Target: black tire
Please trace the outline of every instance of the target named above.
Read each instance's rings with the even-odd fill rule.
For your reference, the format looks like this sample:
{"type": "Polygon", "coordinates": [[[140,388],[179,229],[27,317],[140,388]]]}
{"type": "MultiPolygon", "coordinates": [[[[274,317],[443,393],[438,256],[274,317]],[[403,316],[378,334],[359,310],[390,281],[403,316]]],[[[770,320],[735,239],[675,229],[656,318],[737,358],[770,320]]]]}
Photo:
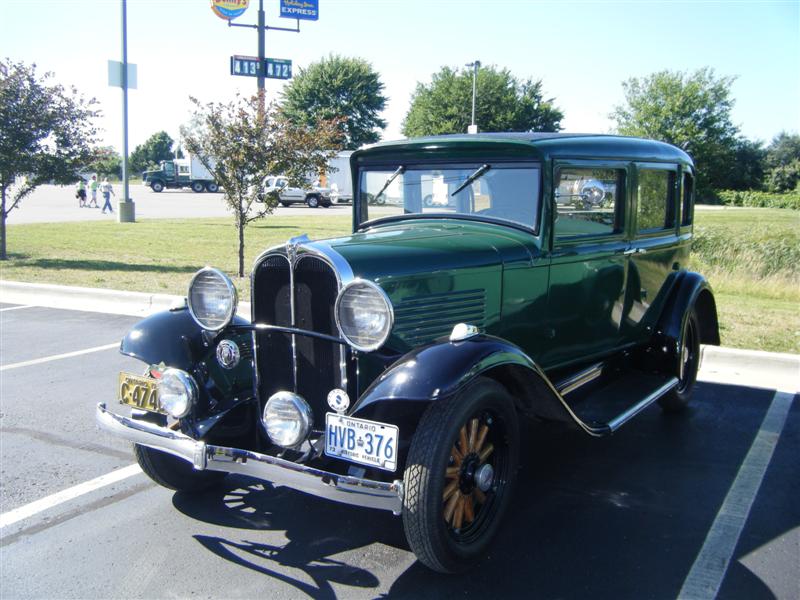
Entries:
{"type": "Polygon", "coordinates": [[[163,191],[164,187],[164,184],[160,181],[153,181],[151,184],[151,188],[153,192],[159,193],[163,191]]]}
{"type": "Polygon", "coordinates": [[[679,384],[667,394],[661,397],[658,401],[664,412],[677,412],[683,410],[689,401],[696,382],[700,359],[699,328],[697,315],[693,307],[687,316],[683,328],[678,355],[678,374],[679,384]]]}
{"type": "Polygon", "coordinates": [[[280,204],[284,207],[289,207],[290,205],[290,203],[288,202],[280,202],[280,204]]]}
{"type": "Polygon", "coordinates": [[[492,380],[480,377],[458,395],[432,404],[423,416],[412,441],[404,475],[405,494],[402,515],[406,538],[419,561],[435,571],[453,573],[464,571],[484,556],[508,506],[516,476],[519,450],[519,427],[513,401],[504,387],[492,380]],[[494,475],[487,490],[482,491],[471,476],[487,464],[492,465],[494,475]],[[467,453],[460,461],[456,455],[463,447],[461,440],[461,429],[466,431],[467,453]],[[480,453],[488,450],[490,454],[482,459],[480,453]]]}
{"type": "Polygon", "coordinates": [[[306,201],[307,205],[311,208],[318,208],[320,205],[320,200],[318,196],[314,195],[310,195],[306,197],[306,201]]]}
{"type": "Polygon", "coordinates": [[[227,475],[223,472],[209,471],[198,471],[194,469],[192,464],[169,454],[144,446],[134,444],[134,453],[138,462],[144,473],[156,483],[166,488],[181,491],[200,491],[211,487],[220,482],[227,475]]]}
{"type": "Polygon", "coordinates": [[[206,190],[210,193],[214,193],[218,192],[218,185],[214,182],[207,182],[205,186],[206,190]]]}
{"type": "Polygon", "coordinates": [[[191,184],[191,188],[193,192],[197,193],[201,193],[205,190],[205,186],[202,182],[198,181],[196,181],[191,184]]]}
{"type": "Polygon", "coordinates": [[[423,198],[423,206],[426,207],[432,207],[433,205],[433,199],[431,194],[427,195],[423,198]]]}

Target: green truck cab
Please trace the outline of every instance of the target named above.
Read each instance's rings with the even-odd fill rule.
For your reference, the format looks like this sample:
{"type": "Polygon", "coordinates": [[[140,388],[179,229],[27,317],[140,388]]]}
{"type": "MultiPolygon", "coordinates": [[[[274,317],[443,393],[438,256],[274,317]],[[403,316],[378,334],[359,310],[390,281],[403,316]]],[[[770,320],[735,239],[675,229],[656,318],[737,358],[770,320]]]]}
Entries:
{"type": "Polygon", "coordinates": [[[655,403],[666,411],[680,411],[690,400],[700,361],[700,344],[720,344],[715,303],[708,281],[687,268],[692,237],[694,164],[679,148],[655,141],[614,136],[522,133],[445,136],[382,143],[351,155],[354,194],[352,234],[315,242],[302,235],[261,253],[252,267],[250,320],[236,316],[237,293],[229,277],[215,268],[200,269],[189,285],[186,307],[146,318],[123,339],[120,351],[144,363],[144,374],[121,373],[119,398],[133,409],[128,417],[98,404],[99,425],[133,442],[141,467],[154,480],[173,489],[196,490],[217,483],[227,473],[240,473],[339,502],[400,514],[409,545],[423,564],[445,573],[465,570],[484,557],[509,505],[521,453],[520,429],[528,419],[564,423],[594,438],[606,437],[655,403]]]}
{"type": "Polygon", "coordinates": [[[149,187],[155,192],[159,193],[166,189],[173,189],[190,188],[193,192],[200,193],[206,191],[213,193],[218,192],[218,186],[214,179],[213,175],[200,160],[193,156],[189,156],[189,158],[160,161],[158,169],[143,172],[142,177],[143,184],[149,187]]]}

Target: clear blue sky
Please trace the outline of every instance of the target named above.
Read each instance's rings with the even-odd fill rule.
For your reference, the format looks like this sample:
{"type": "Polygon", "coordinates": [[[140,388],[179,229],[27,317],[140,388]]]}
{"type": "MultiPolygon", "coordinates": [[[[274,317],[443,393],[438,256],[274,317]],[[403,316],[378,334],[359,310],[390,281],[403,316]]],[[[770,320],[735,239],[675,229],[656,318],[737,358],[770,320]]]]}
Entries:
{"type": "MultiPolygon", "coordinates": [[[[719,74],[738,77],[730,90],[736,102],[732,117],[746,137],[768,141],[781,130],[800,131],[800,0],[747,2],[725,1],[632,1],[628,2],[472,0],[320,0],[320,21],[301,21],[301,33],[267,32],[267,56],[293,59],[296,70],[330,53],[367,58],[382,77],[388,98],[386,139],[401,137],[400,127],[416,82],[426,82],[445,64],[456,68],[475,59],[509,69],[520,78],[542,79],[544,90],[563,111],[566,131],[608,132],[612,126],[606,115],[623,99],[621,81],[663,69],[690,70],[709,65],[719,74]]],[[[128,59],[139,66],[139,89],[130,92],[130,149],[161,128],[177,138],[179,127],[189,116],[188,96],[224,101],[237,91],[253,93],[256,80],[229,76],[229,57],[233,54],[257,54],[256,30],[232,28],[212,13],[208,0],[128,0],[128,59]]],[[[35,63],[43,70],[53,71],[60,82],[73,85],[99,100],[105,116],[100,120],[106,142],[121,147],[121,91],[107,86],[107,59],[121,59],[120,0],[3,0],[0,4],[0,56],[35,63]]],[[[292,27],[295,21],[278,18],[278,0],[264,0],[268,25],[292,27]]],[[[258,0],[251,0],[250,9],[236,22],[255,23],[258,0]]],[[[282,83],[267,81],[268,95],[275,99],[282,83]]]]}

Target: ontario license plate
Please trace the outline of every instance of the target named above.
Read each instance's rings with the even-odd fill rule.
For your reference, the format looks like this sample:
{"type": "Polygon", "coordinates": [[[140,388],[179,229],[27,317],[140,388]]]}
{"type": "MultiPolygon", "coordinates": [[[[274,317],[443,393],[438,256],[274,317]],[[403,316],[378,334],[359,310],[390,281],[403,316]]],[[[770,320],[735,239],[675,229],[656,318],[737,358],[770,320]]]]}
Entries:
{"type": "Polygon", "coordinates": [[[165,414],[160,404],[158,397],[158,381],[152,378],[135,375],[124,372],[119,372],[119,394],[120,402],[138,409],[165,414]]]}
{"type": "Polygon", "coordinates": [[[357,463],[375,467],[390,471],[395,471],[397,466],[398,427],[392,425],[344,416],[334,413],[326,413],[326,432],[325,455],[341,458],[357,463]]]}

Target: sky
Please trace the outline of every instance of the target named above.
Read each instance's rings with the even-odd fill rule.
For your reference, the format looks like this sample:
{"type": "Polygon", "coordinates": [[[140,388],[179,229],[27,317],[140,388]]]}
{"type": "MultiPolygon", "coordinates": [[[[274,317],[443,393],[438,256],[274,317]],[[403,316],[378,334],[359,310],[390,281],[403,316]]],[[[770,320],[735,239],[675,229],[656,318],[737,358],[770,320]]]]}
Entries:
{"type": "MultiPolygon", "coordinates": [[[[542,79],[544,93],[564,112],[564,131],[608,133],[614,129],[608,114],[624,100],[622,82],[631,77],[643,77],[660,70],[694,70],[708,65],[720,76],[734,76],[732,119],[746,137],[766,142],[781,131],[800,132],[800,0],[765,1],[629,1],[625,2],[502,0],[319,0],[319,21],[300,21],[300,33],[267,31],[266,56],[293,60],[295,71],[331,53],[367,59],[381,76],[388,101],[383,117],[389,122],[382,139],[401,139],[401,125],[417,82],[426,84],[443,65],[458,68],[474,60],[510,70],[519,79],[542,79]]],[[[138,66],[138,89],[129,91],[129,151],[161,129],[178,139],[180,126],[191,116],[190,95],[204,101],[229,101],[237,91],[248,95],[256,91],[256,79],[230,76],[230,55],[257,55],[257,31],[230,26],[212,12],[209,0],[128,0],[128,60],[138,66]]],[[[36,64],[39,71],[53,71],[55,81],[74,86],[100,103],[103,142],[122,149],[122,90],[108,86],[108,60],[121,60],[121,0],[0,0],[0,57],[36,64]]],[[[267,25],[294,28],[296,21],[279,17],[279,0],[263,0],[267,25]]],[[[235,23],[256,23],[258,0],[250,0],[250,8],[235,23]]],[[[283,82],[267,79],[267,99],[278,99],[283,82]]]]}

